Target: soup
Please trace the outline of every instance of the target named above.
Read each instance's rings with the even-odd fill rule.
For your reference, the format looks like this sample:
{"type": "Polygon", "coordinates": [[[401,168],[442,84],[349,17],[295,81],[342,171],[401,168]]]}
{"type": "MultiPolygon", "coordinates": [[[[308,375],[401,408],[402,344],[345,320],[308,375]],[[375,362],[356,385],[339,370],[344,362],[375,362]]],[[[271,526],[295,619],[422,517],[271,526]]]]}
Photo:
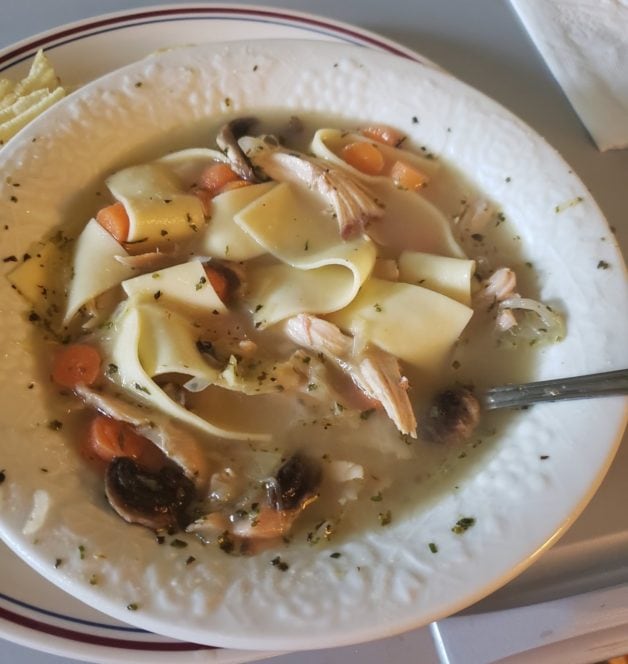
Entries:
{"type": "Polygon", "coordinates": [[[335,128],[334,123],[313,117],[306,125],[297,117],[268,123],[241,117],[216,130],[217,149],[189,147],[121,169],[107,178],[108,200],[93,206],[94,217],[74,233],[70,226],[39,246],[34,257],[11,274],[12,283],[33,305],[32,319],[56,335],[51,374],[60,392],[78,401],[67,433],[105,487],[110,506],[125,520],[161,532],[182,531],[231,553],[252,553],[269,544],[315,544],[365,528],[385,527],[434,493],[434,477],[460,469],[460,462],[497,430],[495,420],[484,420],[478,434],[446,444],[426,440],[421,427],[432,396],[443,387],[456,384],[476,386],[523,377],[538,341],[556,341],[563,335],[561,319],[548,307],[517,294],[520,289],[533,290],[532,274],[499,208],[472,191],[461,176],[420,146],[406,146],[404,137],[392,127],[335,128]]]}

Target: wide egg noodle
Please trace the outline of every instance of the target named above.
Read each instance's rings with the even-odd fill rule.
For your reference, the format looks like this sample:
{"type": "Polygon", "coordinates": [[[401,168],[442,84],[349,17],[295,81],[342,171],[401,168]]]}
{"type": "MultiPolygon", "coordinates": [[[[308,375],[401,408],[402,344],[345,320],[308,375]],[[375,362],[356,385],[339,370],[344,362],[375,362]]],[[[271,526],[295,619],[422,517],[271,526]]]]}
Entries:
{"type": "Polygon", "coordinates": [[[302,187],[287,183],[281,183],[237,214],[235,220],[239,227],[253,238],[270,254],[279,260],[279,264],[259,266],[251,270],[248,299],[254,312],[254,322],[259,327],[266,327],[300,312],[327,313],[343,308],[353,299],[372,270],[377,255],[373,241],[363,236],[346,242],[340,239],[336,222],[328,211],[322,208],[319,199],[302,187]]]}
{"type": "Polygon", "coordinates": [[[239,188],[219,194],[212,200],[211,217],[199,244],[201,252],[212,257],[237,261],[246,261],[263,255],[267,251],[250,234],[242,230],[234,221],[235,216],[260,197],[268,192],[277,185],[273,181],[239,188]]]}
{"type": "Polygon", "coordinates": [[[475,269],[475,261],[465,259],[446,257],[419,252],[403,251],[398,259],[399,273],[399,279],[404,282],[421,286],[433,290],[458,301],[467,306],[471,306],[471,282],[475,269]]]}
{"type": "Polygon", "coordinates": [[[155,244],[166,240],[173,241],[188,237],[203,230],[205,222],[204,213],[200,199],[185,188],[181,181],[165,163],[154,162],[130,167],[117,172],[107,179],[107,185],[114,198],[123,204],[129,218],[129,227],[128,242],[155,244]]]}
{"type": "Polygon", "coordinates": [[[164,302],[186,309],[190,309],[207,313],[224,313],[227,309],[216,293],[207,277],[202,263],[196,259],[184,263],[135,277],[123,282],[122,286],[129,298],[156,300],[163,298],[164,302]]]}
{"type": "MultiPolygon", "coordinates": [[[[185,345],[188,340],[185,324],[180,321],[171,330],[170,323],[177,314],[153,305],[138,303],[135,299],[128,301],[116,318],[113,326],[110,347],[110,363],[115,365],[118,369],[111,377],[136,399],[181,422],[212,436],[233,440],[268,441],[268,434],[244,432],[224,429],[215,425],[184,407],[169,397],[154,381],[145,367],[153,371],[166,369],[167,362],[172,362],[172,367],[188,363],[190,355],[184,352],[181,356],[177,348],[180,343],[185,345]],[[156,325],[161,331],[166,331],[168,343],[172,345],[170,349],[153,354],[164,340],[155,336],[156,325]],[[170,335],[177,332],[184,334],[183,338],[174,338],[170,335]]],[[[210,366],[206,370],[209,376],[213,375],[210,366]]]]}
{"type": "MultiPolygon", "coordinates": [[[[348,134],[338,130],[325,128],[318,130],[315,134],[310,147],[313,154],[347,171],[366,184],[370,191],[385,205],[383,217],[372,223],[367,230],[373,239],[381,245],[400,251],[406,249],[455,257],[466,258],[464,253],[453,236],[449,222],[439,209],[419,193],[398,189],[389,176],[374,176],[365,174],[349,165],[337,155],[344,145],[356,141],[369,140],[357,134],[348,134]]],[[[423,159],[404,150],[378,144],[378,148],[385,156],[385,161],[393,163],[398,160],[404,161],[428,173],[433,173],[436,162],[423,159]]]]}
{"type": "Polygon", "coordinates": [[[44,319],[51,328],[56,330],[62,326],[62,315],[65,304],[64,299],[64,282],[67,276],[68,253],[53,240],[39,242],[30,248],[26,259],[8,275],[8,280],[17,291],[29,302],[34,312],[44,319]]]}
{"type": "Polygon", "coordinates": [[[198,331],[189,320],[180,314],[163,306],[134,300],[142,318],[143,329],[139,353],[140,362],[146,373],[152,378],[162,375],[175,373],[203,379],[211,384],[217,380],[220,370],[209,364],[197,348],[198,331]]]}
{"type": "Polygon", "coordinates": [[[363,286],[359,294],[348,307],[326,317],[344,330],[360,336],[363,342],[370,342],[401,359],[423,370],[436,370],[452,347],[473,314],[472,309],[450,298],[419,286],[371,278],[363,286]]]}
{"type": "Polygon", "coordinates": [[[117,260],[115,256],[128,256],[127,252],[95,219],[91,219],[81,233],[77,241],[73,261],[73,277],[70,284],[64,322],[68,323],[80,308],[111,288],[118,285],[133,275],[134,269],[117,260]]]}
{"type": "Polygon", "coordinates": [[[184,187],[189,188],[199,185],[199,177],[204,169],[214,163],[228,163],[228,160],[222,152],[208,148],[189,148],[168,154],[156,160],[156,163],[165,165],[179,180],[184,187]]]}

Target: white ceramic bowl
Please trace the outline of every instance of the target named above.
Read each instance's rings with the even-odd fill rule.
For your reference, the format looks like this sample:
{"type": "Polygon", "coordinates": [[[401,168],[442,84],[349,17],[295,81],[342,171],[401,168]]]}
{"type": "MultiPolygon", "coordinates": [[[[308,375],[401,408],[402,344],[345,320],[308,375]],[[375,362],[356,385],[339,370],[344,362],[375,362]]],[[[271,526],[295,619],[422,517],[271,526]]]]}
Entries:
{"type": "MultiPolygon", "coordinates": [[[[128,526],[106,508],[102,495],[60,433],[50,429],[41,370],[33,351],[33,328],[27,320],[27,306],[3,279],[0,288],[2,364],[0,368],[0,465],[7,478],[0,487],[0,534],[9,546],[46,577],[85,602],[129,623],[183,640],[228,647],[283,650],[320,648],[374,639],[414,628],[467,606],[517,575],[575,519],[600,483],[617,447],[625,419],[625,401],[619,398],[538,406],[516,419],[489,455],[427,506],[383,529],[367,531],[336,546],[343,556],[331,560],[329,548],[309,547],[290,553],[290,569],[279,573],[266,555],[238,559],[191,544],[185,551],[157,546],[149,531],[128,526]],[[33,534],[23,531],[37,491],[47,494],[50,504],[45,521],[33,534]],[[450,528],[463,516],[474,516],[476,524],[461,537],[450,528]],[[189,554],[198,558],[194,567],[183,564],[189,554]],[[438,542],[438,554],[431,553],[428,542],[438,542]],[[126,609],[135,602],[141,610],[126,609]]],[[[523,253],[535,261],[544,301],[558,301],[567,314],[568,338],[540,352],[535,377],[542,379],[628,366],[625,272],[612,235],[585,187],[553,149],[505,109],[441,71],[381,53],[344,45],[279,41],[221,44],[177,49],[155,55],[87,85],[44,114],[1,150],[0,213],[3,256],[22,256],[30,243],[66,221],[81,192],[141,151],[207,118],[275,109],[286,112],[320,112],[355,122],[383,122],[404,128],[416,144],[425,146],[460,169],[477,188],[499,203],[519,234],[523,253]],[[611,268],[597,269],[601,260],[611,268]]]]}

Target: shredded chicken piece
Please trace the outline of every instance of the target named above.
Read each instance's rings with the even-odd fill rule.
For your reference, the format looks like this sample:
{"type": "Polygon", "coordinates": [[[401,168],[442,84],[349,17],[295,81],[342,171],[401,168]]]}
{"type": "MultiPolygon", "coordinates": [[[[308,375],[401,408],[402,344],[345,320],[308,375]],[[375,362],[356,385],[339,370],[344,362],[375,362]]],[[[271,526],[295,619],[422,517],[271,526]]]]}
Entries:
{"type": "Polygon", "coordinates": [[[192,435],[171,423],[167,419],[146,411],[140,407],[126,402],[119,398],[108,394],[97,392],[84,385],[79,385],[74,389],[77,396],[86,404],[96,409],[107,416],[129,424],[135,428],[139,434],[147,438],[163,451],[169,458],[179,466],[187,477],[193,481],[198,488],[202,488],[207,484],[209,477],[209,471],[207,462],[200,445],[192,435]]]}
{"type": "Polygon", "coordinates": [[[500,302],[515,295],[516,283],[516,275],[514,271],[509,268],[502,267],[496,270],[488,279],[484,280],[481,290],[478,297],[491,303],[495,302],[500,302]]]}
{"type": "Polygon", "coordinates": [[[341,237],[347,239],[359,235],[370,221],[381,218],[384,212],[374,196],[353,176],[323,160],[293,151],[287,151],[276,145],[261,141],[253,141],[249,156],[254,164],[262,168],[266,175],[275,180],[282,181],[303,183],[310,189],[318,193],[329,202],[338,221],[341,237]]]}
{"type": "Polygon", "coordinates": [[[407,379],[401,375],[397,358],[380,349],[372,348],[366,350],[361,359],[357,360],[352,356],[353,341],[350,336],[345,335],[332,323],[308,314],[301,314],[286,321],[286,331],[289,337],[297,343],[316,352],[320,352],[335,362],[367,396],[379,402],[401,433],[416,437],[416,420],[407,392],[409,385],[407,379]]]}
{"type": "Polygon", "coordinates": [[[401,375],[398,361],[394,356],[379,349],[371,348],[359,364],[359,371],[362,379],[361,383],[365,392],[380,402],[401,433],[416,438],[416,432],[417,422],[409,399],[406,393],[409,387],[409,383],[406,377],[401,375]]]}
{"type": "Polygon", "coordinates": [[[323,319],[307,314],[300,314],[287,321],[286,326],[288,336],[298,343],[317,352],[322,352],[333,359],[346,356],[351,353],[352,345],[352,340],[341,332],[337,326],[323,319]]]}

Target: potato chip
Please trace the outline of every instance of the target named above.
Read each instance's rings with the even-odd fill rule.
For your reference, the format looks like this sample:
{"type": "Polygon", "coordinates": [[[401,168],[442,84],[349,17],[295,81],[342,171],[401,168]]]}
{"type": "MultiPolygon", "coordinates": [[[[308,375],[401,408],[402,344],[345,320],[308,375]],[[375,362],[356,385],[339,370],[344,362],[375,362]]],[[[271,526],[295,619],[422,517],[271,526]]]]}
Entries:
{"type": "Polygon", "coordinates": [[[8,95],[12,91],[14,87],[14,83],[8,79],[2,78],[4,79],[0,79],[0,102],[2,102],[3,98],[8,95]]]}
{"type": "Polygon", "coordinates": [[[4,144],[21,129],[25,126],[49,107],[65,96],[65,90],[61,87],[57,87],[53,92],[45,93],[45,97],[11,119],[0,124],[0,145],[4,144]]]}
{"type": "Polygon", "coordinates": [[[65,95],[65,90],[60,86],[58,78],[49,60],[42,50],[38,50],[30,68],[28,75],[16,84],[8,79],[0,79],[0,146],[5,143],[22,128],[46,109],[65,95]]]}

